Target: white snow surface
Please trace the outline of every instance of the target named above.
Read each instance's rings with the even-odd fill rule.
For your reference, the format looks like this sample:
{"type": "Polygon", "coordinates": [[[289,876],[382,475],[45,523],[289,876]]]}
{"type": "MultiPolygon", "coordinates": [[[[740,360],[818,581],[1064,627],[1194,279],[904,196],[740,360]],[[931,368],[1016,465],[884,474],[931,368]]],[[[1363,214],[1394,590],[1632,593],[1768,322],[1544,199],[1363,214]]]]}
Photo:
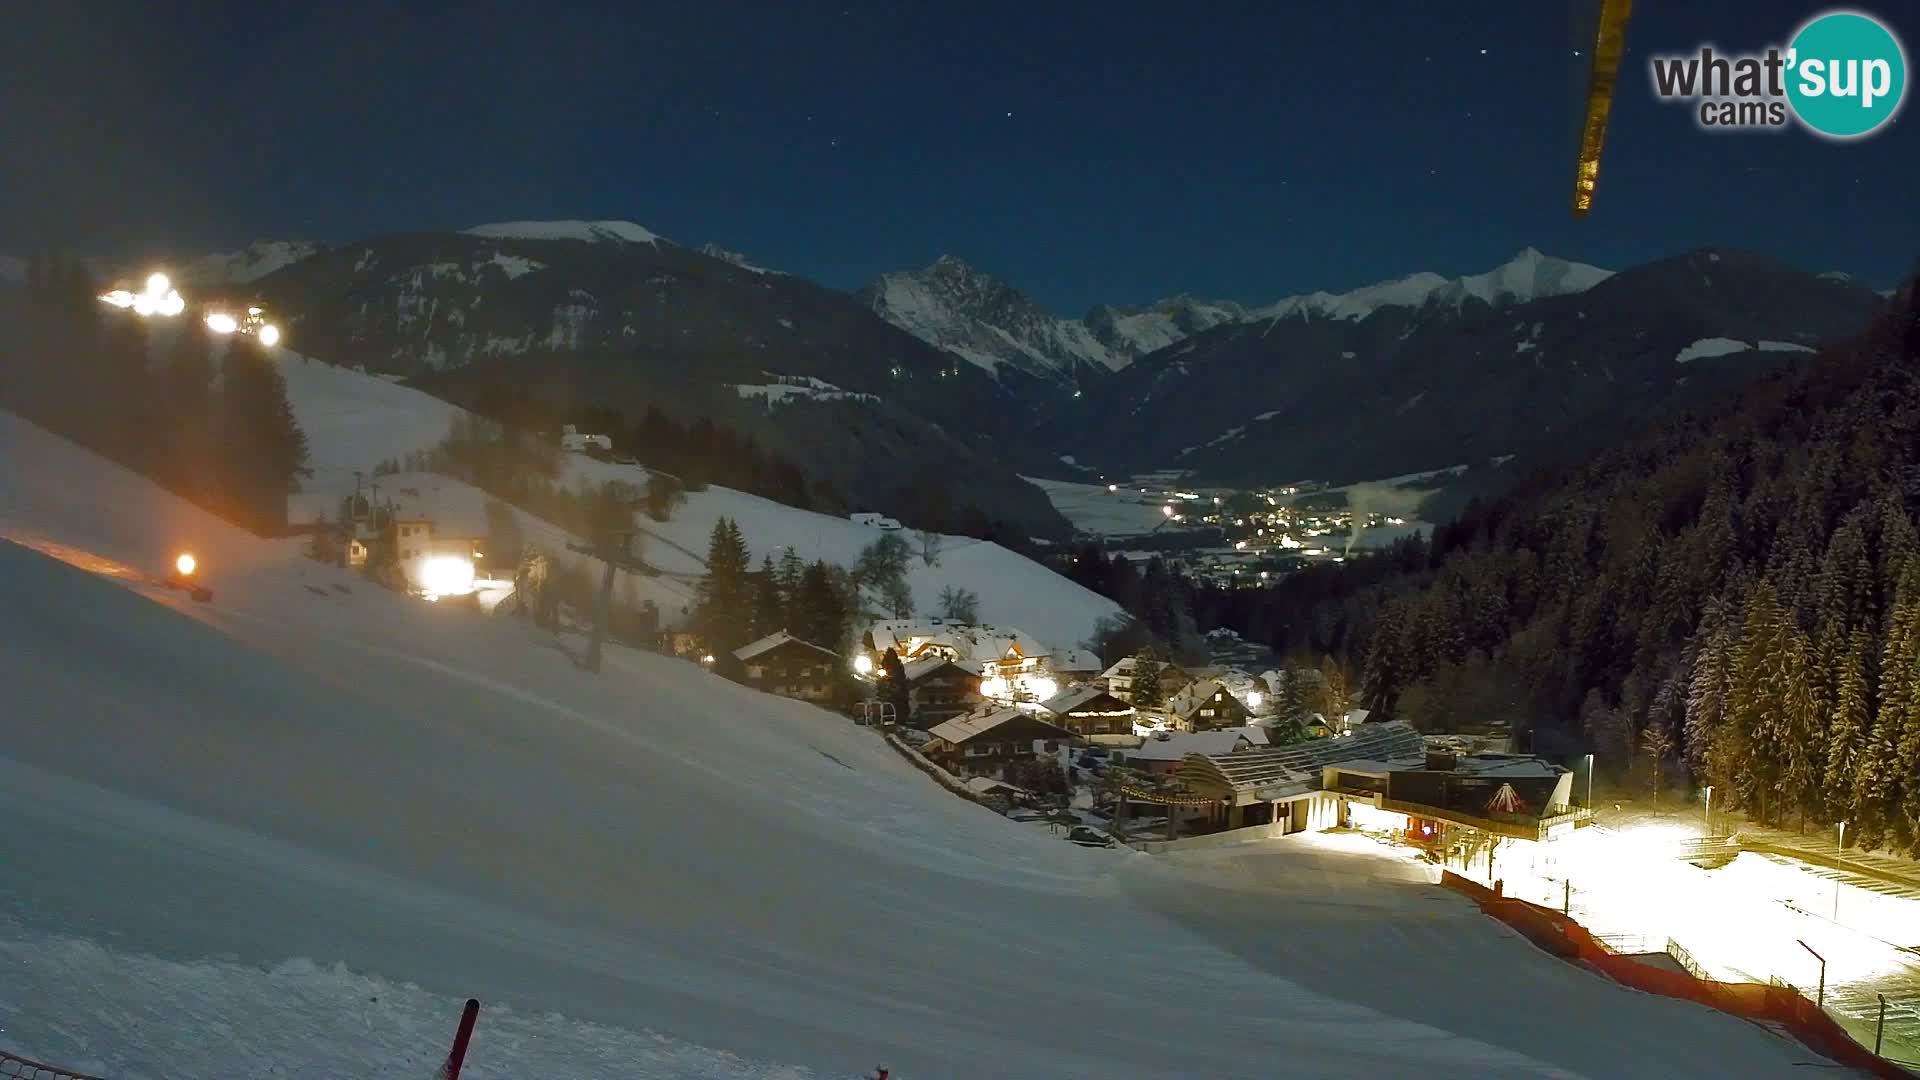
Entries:
{"type": "Polygon", "coordinates": [[[29,467],[0,472],[1,580],[8,710],[0,711],[0,849],[9,857],[0,899],[0,1036],[13,1051],[123,1078],[298,1075],[421,1076],[442,1052],[461,998],[487,1002],[468,1063],[471,1077],[852,1076],[884,1062],[903,1080],[931,1077],[1268,1076],[1282,1059],[1290,1075],[1798,1075],[1814,1055],[1761,1029],[1698,1007],[1625,990],[1537,950],[1370,842],[1327,836],[1165,856],[1079,848],[944,793],[866,730],[812,706],[753,693],[681,661],[611,649],[602,675],[588,677],[517,624],[409,601],[230,528],[93,456],[0,413],[0,451],[29,467]],[[134,579],[185,542],[201,553],[215,601],[201,605],[134,579]],[[1172,1029],[1140,1022],[1142,988],[1173,984],[1205,1001],[1172,1029]],[[1076,1003],[1070,1023],[1038,1003],[1065,993],[1076,1003]]]}
{"type": "Polygon", "coordinates": [[[609,242],[657,245],[664,238],[644,227],[632,222],[615,220],[599,221],[557,220],[553,221],[517,221],[482,225],[463,230],[466,234],[494,238],[548,240],[574,240],[590,242],[609,242]]]}
{"type": "Polygon", "coordinates": [[[1337,294],[1322,291],[1288,298],[1249,313],[1252,319],[1272,319],[1313,316],[1359,321],[1385,307],[1420,307],[1434,302],[1458,306],[1471,297],[1496,306],[1585,291],[1610,276],[1612,272],[1589,265],[1547,256],[1529,246],[1507,262],[1487,272],[1450,279],[1436,273],[1422,272],[1337,294]]]}
{"type": "Polygon", "coordinates": [[[744,254],[724,248],[715,243],[710,242],[701,246],[699,250],[702,254],[721,260],[744,270],[761,275],[772,274],[784,276],[784,272],[771,270],[753,263],[744,254]]]}
{"type": "Polygon", "coordinates": [[[1022,478],[1042,489],[1056,509],[1079,531],[1095,535],[1113,537],[1135,536],[1152,531],[1165,523],[1162,497],[1141,495],[1137,485],[1131,488],[1122,483],[1116,492],[1109,492],[1106,485],[1030,477],[1022,478]]]}
{"type": "MultiPolygon", "coordinates": [[[[422,392],[280,350],[277,357],[297,420],[308,438],[312,477],[294,501],[296,521],[354,491],[354,471],[370,474],[377,462],[436,445],[445,437],[457,407],[422,392]]],[[[684,625],[692,604],[692,581],[705,574],[704,558],[712,526],[724,515],[738,522],[755,560],[790,546],[803,558],[850,566],[878,534],[847,519],[802,510],[718,486],[687,494],[687,502],[662,524],[641,513],[636,520],[645,531],[643,559],[664,573],[660,578],[621,577],[620,589],[631,589],[636,599],[654,599],[667,625],[684,625]]],[[[995,543],[945,535],[936,564],[928,567],[917,551],[909,566],[908,584],[920,609],[931,611],[945,587],[972,589],[979,597],[981,618],[997,624],[1021,626],[1056,648],[1079,647],[1101,618],[1119,615],[1118,605],[995,543]]],[[[642,468],[568,455],[568,484],[621,480],[644,488],[650,474],[642,468]]],[[[438,503],[460,518],[470,518],[485,501],[485,493],[446,478],[428,478],[438,503]]],[[[562,530],[518,514],[523,532],[559,556],[569,538],[562,530]]],[[[820,393],[831,393],[831,384],[812,379],[820,393]]]]}
{"type": "MultiPolygon", "coordinates": [[[[1731,356],[1737,352],[1751,352],[1755,347],[1752,342],[1742,342],[1733,338],[1702,338],[1674,355],[1674,363],[1687,363],[1693,359],[1706,359],[1717,356],[1731,356]]],[[[1819,352],[1810,346],[1804,346],[1798,342],[1766,342],[1759,344],[1762,352],[1819,352]]]]}

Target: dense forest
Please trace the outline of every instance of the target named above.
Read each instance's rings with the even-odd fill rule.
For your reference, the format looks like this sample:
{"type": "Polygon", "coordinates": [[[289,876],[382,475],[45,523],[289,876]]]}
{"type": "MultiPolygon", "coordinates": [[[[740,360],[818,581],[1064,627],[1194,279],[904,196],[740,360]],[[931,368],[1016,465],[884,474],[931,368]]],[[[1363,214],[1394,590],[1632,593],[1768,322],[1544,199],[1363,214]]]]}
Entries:
{"type": "Polygon", "coordinates": [[[285,382],[271,357],[248,335],[214,338],[193,311],[171,318],[144,319],[99,302],[97,285],[79,261],[50,257],[31,260],[23,289],[11,291],[0,306],[0,406],[151,478],[223,517],[268,536],[286,531],[286,496],[306,472],[307,445],[287,399],[285,382]]]}
{"type": "Polygon", "coordinates": [[[1195,597],[1203,626],[1218,620],[1290,654],[1332,654],[1359,668],[1361,704],[1443,732],[1504,720],[1548,754],[1595,753],[1603,770],[1674,778],[1680,769],[1759,818],[1786,823],[1849,821],[1849,839],[1920,850],[1920,454],[1920,314],[1911,285],[1861,338],[1827,350],[1808,369],[1768,378],[1718,409],[1678,416],[1576,468],[1537,477],[1509,498],[1472,504],[1457,521],[1378,555],[1294,575],[1271,590],[1195,597]]]}

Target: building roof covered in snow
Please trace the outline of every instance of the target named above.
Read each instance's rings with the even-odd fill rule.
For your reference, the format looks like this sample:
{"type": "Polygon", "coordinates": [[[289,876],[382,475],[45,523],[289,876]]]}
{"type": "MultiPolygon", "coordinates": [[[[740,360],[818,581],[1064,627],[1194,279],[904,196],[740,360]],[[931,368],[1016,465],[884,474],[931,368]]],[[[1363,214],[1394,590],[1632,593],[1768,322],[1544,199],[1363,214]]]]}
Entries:
{"type": "Polygon", "coordinates": [[[873,622],[867,632],[877,653],[892,647],[903,660],[916,659],[927,653],[944,654],[963,663],[1001,662],[1012,649],[1027,657],[1049,656],[1048,646],[1017,628],[916,619],[884,619],[873,622]]]}
{"type": "Polygon", "coordinates": [[[1053,671],[1064,673],[1095,673],[1101,671],[1102,667],[1099,657],[1085,649],[1056,649],[1051,655],[1053,671]]]}
{"type": "Polygon", "coordinates": [[[1073,737],[1072,732],[1016,708],[1001,708],[957,717],[930,728],[928,733],[934,738],[955,746],[1010,726],[1033,733],[1031,737],[1069,739],[1073,737]]]}
{"type": "Polygon", "coordinates": [[[1287,746],[1245,750],[1226,754],[1191,754],[1177,772],[1190,787],[1244,804],[1288,797],[1321,788],[1324,769],[1341,761],[1383,761],[1416,768],[1425,762],[1425,744],[1419,733],[1402,721],[1371,725],[1347,736],[1311,740],[1287,746]]]}
{"type": "Polygon", "coordinates": [[[1166,704],[1166,712],[1185,718],[1189,717],[1214,698],[1216,694],[1225,692],[1225,686],[1216,679],[1201,679],[1185,687],[1170,697],[1166,704]]]}
{"type": "Polygon", "coordinates": [[[1125,752],[1128,760],[1173,762],[1182,761],[1190,754],[1219,755],[1231,754],[1253,745],[1252,739],[1241,729],[1225,729],[1217,731],[1164,733],[1147,739],[1139,748],[1125,752]]]}
{"type": "Polygon", "coordinates": [[[1042,708],[1057,715],[1064,715],[1105,699],[1118,709],[1130,713],[1134,711],[1134,707],[1128,703],[1112,696],[1103,687],[1096,685],[1088,685],[1068,689],[1040,703],[1042,708]]]}
{"type": "Polygon", "coordinates": [[[742,662],[746,662],[786,645],[799,645],[831,657],[838,657],[833,651],[798,638],[782,630],[750,643],[734,651],[734,656],[742,662]]]}
{"type": "Polygon", "coordinates": [[[903,674],[908,682],[915,682],[948,668],[976,678],[980,675],[977,665],[959,663],[939,654],[931,654],[903,664],[902,668],[903,674]]]}
{"type": "MultiPolygon", "coordinates": [[[[1101,672],[1099,677],[1103,679],[1119,678],[1132,678],[1136,673],[1140,658],[1133,656],[1123,658],[1101,672]]],[[[1152,661],[1163,673],[1169,669],[1182,670],[1167,661],[1156,660],[1152,661]]]]}

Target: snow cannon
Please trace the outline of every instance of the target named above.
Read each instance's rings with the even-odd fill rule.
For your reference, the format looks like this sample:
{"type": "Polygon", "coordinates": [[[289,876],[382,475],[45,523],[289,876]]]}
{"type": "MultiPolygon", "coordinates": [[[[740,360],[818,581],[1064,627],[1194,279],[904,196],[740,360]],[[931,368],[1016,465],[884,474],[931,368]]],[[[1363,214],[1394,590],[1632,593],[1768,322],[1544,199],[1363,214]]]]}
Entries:
{"type": "Polygon", "coordinates": [[[183,551],[176,556],[164,581],[168,587],[186,591],[194,601],[205,602],[212,600],[212,591],[194,578],[198,568],[198,561],[192,553],[183,551]]]}

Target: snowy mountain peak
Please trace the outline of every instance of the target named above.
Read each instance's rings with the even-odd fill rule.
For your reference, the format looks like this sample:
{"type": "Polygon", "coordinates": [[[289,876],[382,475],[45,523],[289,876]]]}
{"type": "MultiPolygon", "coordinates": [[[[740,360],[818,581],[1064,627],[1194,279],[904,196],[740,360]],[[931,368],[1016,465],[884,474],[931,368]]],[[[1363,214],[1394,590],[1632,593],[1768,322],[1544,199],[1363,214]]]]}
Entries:
{"type": "Polygon", "coordinates": [[[1546,255],[1529,246],[1503,264],[1487,272],[1450,279],[1433,272],[1421,272],[1342,293],[1317,292],[1288,298],[1250,313],[1253,318],[1318,317],[1359,321],[1386,307],[1421,307],[1431,304],[1447,304],[1457,308],[1471,299],[1496,307],[1552,296],[1583,292],[1611,275],[1611,271],[1546,255]]]}
{"type": "Polygon", "coordinates": [[[311,256],[320,250],[318,245],[304,241],[263,240],[254,241],[241,251],[223,254],[210,254],[193,259],[175,270],[176,278],[187,283],[205,285],[250,283],[311,256]]]}
{"type": "Polygon", "coordinates": [[[708,242],[699,248],[700,253],[756,274],[780,273],[752,263],[744,254],[724,248],[716,243],[708,242]]]}
{"type": "Polygon", "coordinates": [[[1129,357],[1117,357],[1080,322],[1058,318],[1018,290],[952,256],[944,254],[922,270],[884,274],[859,292],[862,300],[882,318],[933,345],[999,376],[1005,366],[1063,386],[1075,386],[1083,376],[1121,367],[1129,357]]]}
{"type": "Polygon", "coordinates": [[[1090,311],[1084,320],[1090,330],[1114,355],[1130,360],[1169,346],[1218,325],[1245,320],[1248,312],[1235,302],[1202,300],[1184,293],[1154,302],[1146,308],[1100,304],[1090,311]]]}
{"type": "Polygon", "coordinates": [[[665,238],[636,223],[616,220],[594,221],[557,220],[553,221],[522,221],[485,224],[462,230],[467,235],[501,239],[575,240],[593,243],[607,242],[658,245],[665,238]]]}

